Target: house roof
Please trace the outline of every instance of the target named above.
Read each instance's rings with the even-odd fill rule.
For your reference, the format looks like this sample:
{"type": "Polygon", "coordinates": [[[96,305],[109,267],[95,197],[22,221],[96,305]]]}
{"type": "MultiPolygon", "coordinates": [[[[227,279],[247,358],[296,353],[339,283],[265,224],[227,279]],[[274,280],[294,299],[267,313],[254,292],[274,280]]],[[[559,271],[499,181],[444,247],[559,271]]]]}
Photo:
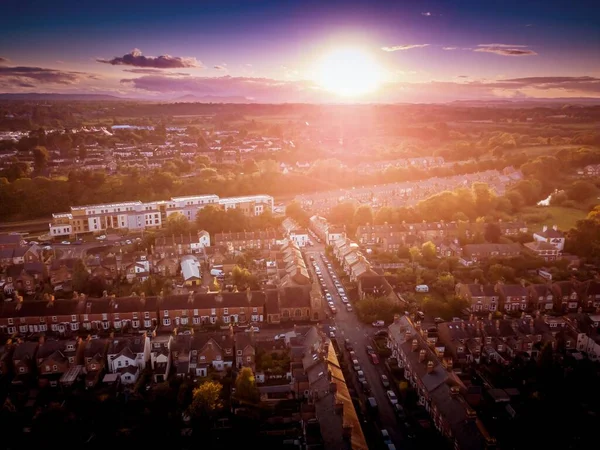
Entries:
{"type": "Polygon", "coordinates": [[[111,355],[123,354],[127,356],[132,355],[143,352],[145,347],[145,337],[141,336],[140,337],[128,338],[118,338],[111,341],[107,353],[111,355]],[[128,353],[121,353],[127,349],[128,353]]]}

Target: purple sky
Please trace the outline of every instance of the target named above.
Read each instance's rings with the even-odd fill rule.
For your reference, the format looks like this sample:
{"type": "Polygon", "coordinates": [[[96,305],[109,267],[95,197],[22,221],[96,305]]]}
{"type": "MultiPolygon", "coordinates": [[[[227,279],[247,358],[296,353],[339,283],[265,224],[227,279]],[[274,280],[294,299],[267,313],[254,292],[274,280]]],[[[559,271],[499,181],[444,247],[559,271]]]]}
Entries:
{"type": "MultiPolygon", "coordinates": [[[[0,24],[3,37],[0,41],[0,92],[102,93],[139,98],[176,98],[183,95],[242,96],[263,102],[340,101],[336,94],[324,88],[317,74],[317,63],[340,48],[360,48],[382,79],[378,89],[346,100],[376,102],[434,102],[466,99],[576,97],[600,97],[600,8],[592,1],[490,1],[314,0],[159,2],[155,0],[119,2],[108,0],[90,6],[81,1],[5,0],[0,24]]],[[[367,69],[358,61],[345,72],[349,78],[367,69]]]]}

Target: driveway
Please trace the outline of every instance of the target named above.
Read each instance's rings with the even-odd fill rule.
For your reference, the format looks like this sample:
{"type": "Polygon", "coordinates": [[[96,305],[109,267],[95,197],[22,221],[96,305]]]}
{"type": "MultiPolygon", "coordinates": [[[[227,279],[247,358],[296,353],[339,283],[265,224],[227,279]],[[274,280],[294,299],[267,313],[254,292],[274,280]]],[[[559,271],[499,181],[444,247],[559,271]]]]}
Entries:
{"type": "MultiPolygon", "coordinates": [[[[333,325],[337,328],[336,335],[341,351],[345,352],[345,360],[349,362],[349,356],[344,347],[344,339],[350,339],[358,360],[372,391],[371,395],[376,399],[379,411],[377,429],[387,429],[396,447],[403,449],[413,447],[404,438],[400,430],[399,424],[386,394],[386,390],[381,383],[381,375],[385,374],[389,376],[386,372],[382,361],[377,365],[373,364],[366,351],[366,346],[371,344],[371,337],[378,329],[364,324],[359,321],[354,312],[348,312],[342,302],[327,268],[320,258],[320,248],[306,248],[307,257],[314,256],[315,260],[319,265],[325,283],[329,292],[331,293],[338,312],[333,318],[333,325]]],[[[362,392],[352,368],[350,368],[351,376],[347,383],[351,383],[355,386],[355,390],[366,400],[366,396],[362,392]]],[[[375,444],[374,448],[378,445],[382,445],[382,441],[375,444]]]]}

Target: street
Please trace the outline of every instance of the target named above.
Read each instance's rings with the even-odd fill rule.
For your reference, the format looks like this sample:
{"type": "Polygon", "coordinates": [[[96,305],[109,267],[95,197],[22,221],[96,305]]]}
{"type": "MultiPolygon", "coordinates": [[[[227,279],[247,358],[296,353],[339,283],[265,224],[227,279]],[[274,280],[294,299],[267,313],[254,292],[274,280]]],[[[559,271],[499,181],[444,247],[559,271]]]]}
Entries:
{"type": "MultiPolygon", "coordinates": [[[[376,399],[379,412],[378,429],[386,428],[397,448],[409,448],[402,435],[397,419],[380,378],[382,374],[387,374],[383,365],[385,361],[380,361],[379,365],[374,365],[367,353],[366,346],[371,344],[371,337],[378,329],[360,322],[354,312],[348,312],[339,295],[326,266],[321,259],[320,254],[324,249],[320,246],[306,249],[307,260],[312,255],[318,264],[325,283],[332,296],[338,313],[333,317],[334,325],[337,329],[335,333],[341,351],[345,353],[345,360],[350,364],[348,352],[344,348],[344,339],[350,339],[358,360],[372,391],[371,395],[376,399]]],[[[366,398],[359,386],[354,372],[351,367],[352,379],[345,380],[349,385],[353,385],[363,398],[366,398]]],[[[382,445],[382,441],[374,445],[382,445]]]]}

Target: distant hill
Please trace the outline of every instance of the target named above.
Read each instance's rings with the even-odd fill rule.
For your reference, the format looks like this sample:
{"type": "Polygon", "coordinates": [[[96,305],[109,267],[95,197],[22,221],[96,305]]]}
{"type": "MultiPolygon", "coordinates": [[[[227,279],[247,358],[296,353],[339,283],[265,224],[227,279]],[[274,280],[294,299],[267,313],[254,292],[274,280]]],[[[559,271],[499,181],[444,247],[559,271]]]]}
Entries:
{"type": "Polygon", "coordinates": [[[529,105],[539,106],[543,104],[554,105],[560,104],[585,105],[600,105],[600,98],[575,97],[571,98],[530,98],[506,99],[466,100],[456,100],[448,103],[452,105],[471,106],[508,106],[523,107],[529,105]]]}
{"type": "Polygon", "coordinates": [[[180,102],[203,103],[254,103],[254,101],[242,96],[214,96],[210,95],[202,96],[197,96],[189,94],[170,100],[173,102],[180,102]]]}
{"type": "Polygon", "coordinates": [[[130,99],[110,95],[98,94],[67,94],[45,93],[0,93],[0,100],[50,100],[55,101],[59,100],[72,101],[109,101],[128,100],[130,99]]]}

